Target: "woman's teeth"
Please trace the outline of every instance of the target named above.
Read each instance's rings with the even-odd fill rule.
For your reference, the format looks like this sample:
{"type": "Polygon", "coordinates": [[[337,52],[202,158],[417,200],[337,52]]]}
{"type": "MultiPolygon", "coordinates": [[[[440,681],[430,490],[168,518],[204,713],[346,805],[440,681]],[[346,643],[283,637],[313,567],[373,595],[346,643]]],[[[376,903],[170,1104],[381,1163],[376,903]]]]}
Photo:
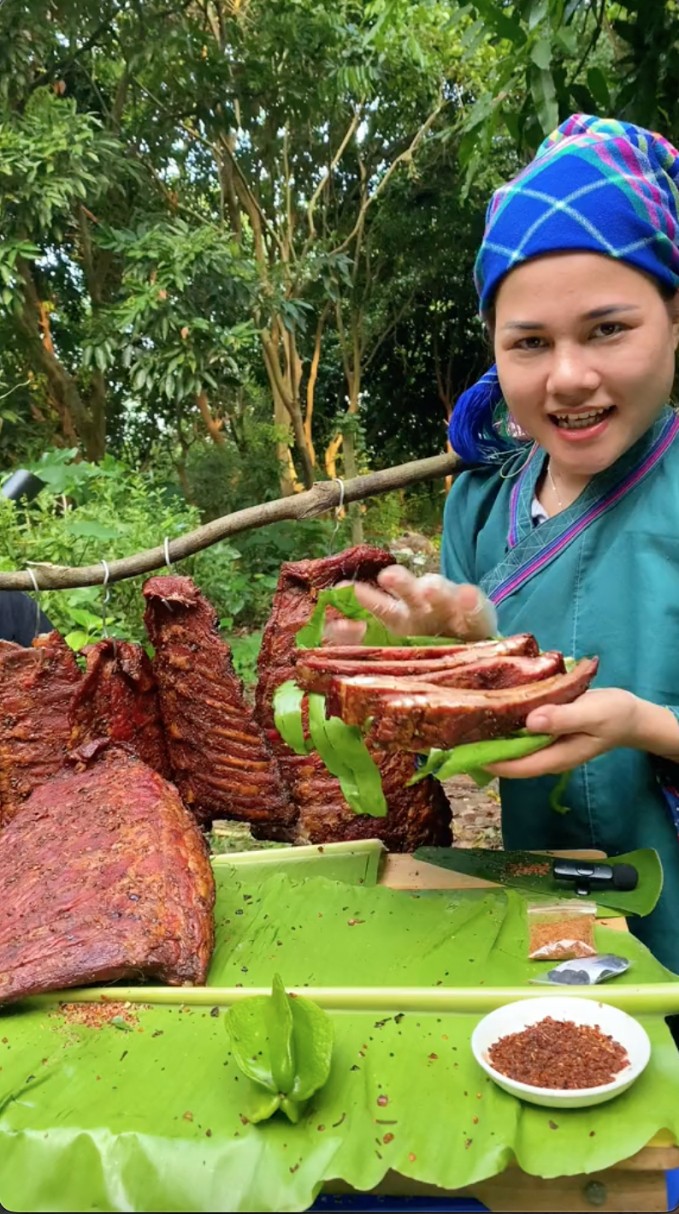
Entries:
{"type": "Polygon", "coordinates": [[[582,413],[556,413],[552,415],[553,422],[560,428],[569,429],[583,429],[592,427],[600,422],[611,412],[611,408],[607,408],[599,410],[582,413]]]}

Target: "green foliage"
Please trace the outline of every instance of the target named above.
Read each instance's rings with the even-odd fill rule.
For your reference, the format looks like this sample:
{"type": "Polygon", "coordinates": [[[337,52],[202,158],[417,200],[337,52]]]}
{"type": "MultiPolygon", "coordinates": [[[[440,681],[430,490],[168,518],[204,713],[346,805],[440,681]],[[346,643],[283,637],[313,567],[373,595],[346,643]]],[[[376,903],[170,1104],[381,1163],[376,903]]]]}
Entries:
{"type": "MultiPolygon", "coordinates": [[[[304,410],[311,405],[316,477],[323,474],[323,451],[339,431],[347,438],[338,473],[390,464],[443,449],[447,417],[457,396],[488,364],[471,275],[488,195],[532,154],[545,133],[574,110],[614,114],[679,137],[679,5],[676,0],[467,0],[337,0],[247,0],[200,5],[161,0],[131,5],[119,0],[5,0],[0,6],[0,460],[7,469],[56,446],[82,453],[89,466],[113,454],[132,470],[161,468],[169,517],[208,519],[277,496],[289,444],[299,473],[304,410]],[[279,374],[286,382],[274,413],[273,392],[279,374]],[[310,393],[310,370],[317,355],[315,392],[310,393]]],[[[323,554],[350,536],[345,522],[280,529],[264,540],[252,534],[197,560],[229,629],[262,620],[280,560],[323,554]]],[[[437,530],[439,492],[365,507],[366,532],[381,543],[407,528],[437,530]]],[[[63,546],[45,520],[46,541],[71,563],[88,538],[65,531],[63,546]]],[[[130,523],[126,534],[142,539],[143,525],[130,523]]],[[[111,594],[115,616],[122,591],[111,594]]]]}
{"type": "Polygon", "coordinates": [[[620,3],[552,0],[520,0],[500,6],[488,0],[475,0],[461,7],[451,21],[458,23],[463,13],[479,16],[483,23],[483,36],[496,38],[502,53],[464,120],[461,156],[468,169],[468,180],[478,172],[491,153],[499,134],[508,133],[520,154],[532,155],[541,139],[574,110],[623,118],[663,132],[677,142],[679,115],[676,82],[679,65],[679,5],[673,0],[624,0],[620,3]]]}
{"type": "MultiPolygon", "coordinates": [[[[6,113],[0,123],[0,189],[3,203],[2,226],[7,235],[13,234],[25,251],[27,242],[20,239],[31,228],[37,238],[62,239],[70,210],[75,202],[96,196],[106,186],[107,174],[121,171],[121,148],[116,140],[102,132],[100,125],[91,115],[79,113],[74,98],[58,99],[49,89],[41,88],[32,93],[21,113],[6,113]]],[[[28,243],[34,254],[39,251],[28,243]]]]}
{"type": "MultiPolygon", "coordinates": [[[[31,562],[50,562],[56,564],[91,564],[128,555],[161,542],[165,534],[172,538],[199,524],[197,512],[137,471],[132,471],[109,456],[99,465],[72,462],[73,451],[50,452],[33,469],[47,485],[27,509],[0,497],[0,569],[24,568],[31,562]]],[[[105,593],[102,587],[42,592],[39,605],[75,649],[100,638],[105,626],[111,635],[136,640],[146,640],[142,619],[143,603],[140,593],[142,578],[112,584],[105,593]]]]}
{"type": "MultiPolygon", "coordinates": [[[[166,535],[170,540],[201,524],[196,508],[187,506],[174,490],[108,455],[99,465],[72,461],[74,452],[69,450],[50,452],[33,469],[47,484],[28,508],[0,497],[0,570],[24,568],[31,562],[86,565],[116,559],[159,544],[166,535]]],[[[111,635],[144,642],[142,577],[112,584],[106,591],[101,587],[42,592],[39,603],[54,625],[62,631],[74,649],[101,638],[104,626],[111,635]]],[[[274,578],[244,569],[240,552],[225,541],[183,562],[172,570],[192,576],[214,605],[223,628],[229,634],[236,623],[252,623],[267,617],[274,578]]],[[[252,681],[259,637],[240,639],[234,636],[234,661],[245,681],[252,681]]]]}
{"type": "Polygon", "coordinates": [[[230,634],[226,636],[231,648],[234,667],[238,675],[242,680],[246,688],[252,688],[257,682],[257,661],[261,644],[262,634],[261,630],[254,630],[240,634],[230,634]]]}

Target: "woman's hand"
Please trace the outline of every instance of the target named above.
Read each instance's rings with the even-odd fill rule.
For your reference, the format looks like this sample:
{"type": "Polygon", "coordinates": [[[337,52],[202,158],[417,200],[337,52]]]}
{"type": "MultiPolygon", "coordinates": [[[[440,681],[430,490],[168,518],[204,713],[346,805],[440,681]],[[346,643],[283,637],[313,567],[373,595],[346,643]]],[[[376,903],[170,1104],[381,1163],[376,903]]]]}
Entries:
{"type": "MultiPolygon", "coordinates": [[[[361,606],[373,613],[389,630],[400,636],[440,636],[455,637],[465,641],[478,641],[495,634],[497,621],[494,606],[477,587],[466,584],[458,585],[437,574],[426,574],[418,578],[403,567],[395,564],[381,571],[378,577],[379,588],[360,582],[354,583],[355,594],[361,606]]],[[[360,644],[365,630],[364,622],[332,618],[326,625],[325,640],[333,644],[360,644]]]]}
{"type": "Polygon", "coordinates": [[[552,705],[534,710],[527,718],[526,727],[532,732],[550,734],[555,737],[555,742],[541,751],[522,759],[491,765],[486,769],[493,775],[510,778],[529,778],[566,772],[612,749],[623,747],[645,749],[644,736],[647,711],[667,713],[667,709],[660,709],[621,689],[594,689],[587,692],[568,705],[552,705]]]}

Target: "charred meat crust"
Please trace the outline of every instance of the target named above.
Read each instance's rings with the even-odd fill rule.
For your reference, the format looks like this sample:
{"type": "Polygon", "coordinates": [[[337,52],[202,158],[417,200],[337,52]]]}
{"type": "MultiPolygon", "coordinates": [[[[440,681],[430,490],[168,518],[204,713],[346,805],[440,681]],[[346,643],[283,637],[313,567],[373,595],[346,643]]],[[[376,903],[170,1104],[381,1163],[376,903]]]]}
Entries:
{"type": "Polygon", "coordinates": [[[564,704],[573,701],[588,688],[598,669],[598,658],[581,659],[570,672],[509,689],[482,691],[439,687],[418,681],[406,691],[402,686],[379,690],[378,681],[355,678],[334,680],[330,702],[348,724],[363,725],[373,718],[366,740],[380,749],[424,751],[434,748],[446,749],[465,743],[504,737],[523,727],[530,711],[548,704],[564,704]]]}

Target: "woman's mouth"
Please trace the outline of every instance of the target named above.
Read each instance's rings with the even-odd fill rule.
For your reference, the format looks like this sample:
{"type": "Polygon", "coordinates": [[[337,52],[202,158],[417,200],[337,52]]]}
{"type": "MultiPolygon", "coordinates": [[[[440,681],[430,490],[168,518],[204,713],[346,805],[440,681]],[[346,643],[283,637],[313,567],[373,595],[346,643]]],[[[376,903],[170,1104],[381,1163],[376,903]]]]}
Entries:
{"type": "Polygon", "coordinates": [[[562,431],[580,431],[591,430],[597,427],[613,413],[615,407],[612,406],[596,410],[564,412],[556,412],[550,415],[551,422],[562,431]]]}

